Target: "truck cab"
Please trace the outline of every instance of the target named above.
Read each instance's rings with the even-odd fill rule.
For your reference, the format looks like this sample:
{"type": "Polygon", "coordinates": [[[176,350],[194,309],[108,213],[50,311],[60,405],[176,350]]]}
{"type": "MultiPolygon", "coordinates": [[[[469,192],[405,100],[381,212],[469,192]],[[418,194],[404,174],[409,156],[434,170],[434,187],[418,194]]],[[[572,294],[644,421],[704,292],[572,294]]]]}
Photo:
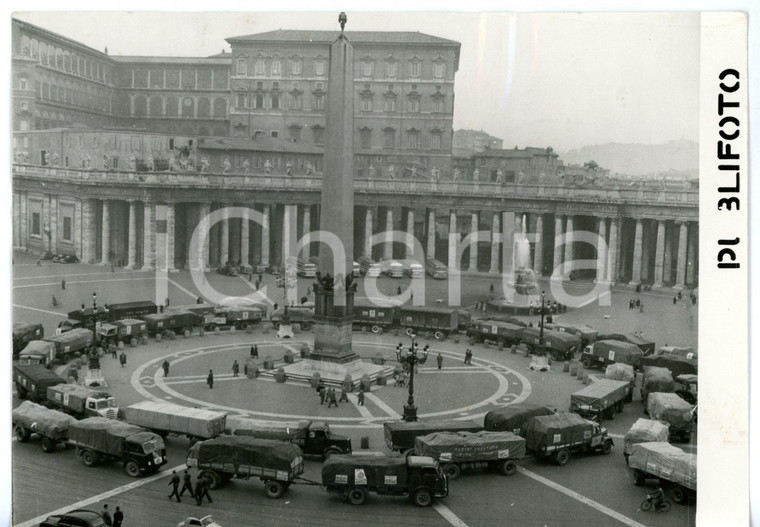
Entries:
{"type": "Polygon", "coordinates": [[[443,473],[438,463],[432,458],[424,456],[416,456],[412,455],[407,457],[408,474],[408,481],[410,493],[414,498],[417,505],[425,505],[418,502],[419,498],[415,491],[416,489],[425,488],[430,489],[434,497],[441,498],[448,496],[448,479],[443,473]]]}
{"type": "Polygon", "coordinates": [[[160,467],[168,462],[165,445],[161,437],[156,434],[147,431],[137,433],[128,437],[125,442],[124,465],[128,475],[135,477],[143,473],[158,471],[160,467]]]}
{"type": "Polygon", "coordinates": [[[118,408],[115,398],[106,393],[97,393],[92,396],[87,398],[85,404],[85,416],[90,417],[103,417],[113,419],[117,418],[118,408]]]}
{"type": "Polygon", "coordinates": [[[98,330],[98,335],[101,340],[105,340],[111,342],[116,342],[118,335],[118,329],[115,325],[108,323],[100,323],[98,330]]]}
{"type": "Polygon", "coordinates": [[[59,322],[58,326],[57,326],[55,331],[55,335],[60,335],[73,329],[83,327],[83,323],[81,321],[72,319],[66,319],[66,320],[59,322]]]}
{"type": "Polygon", "coordinates": [[[305,454],[319,455],[326,457],[332,454],[352,454],[352,447],[350,438],[337,434],[333,434],[326,422],[312,422],[309,427],[308,436],[304,445],[300,445],[305,454]]]}

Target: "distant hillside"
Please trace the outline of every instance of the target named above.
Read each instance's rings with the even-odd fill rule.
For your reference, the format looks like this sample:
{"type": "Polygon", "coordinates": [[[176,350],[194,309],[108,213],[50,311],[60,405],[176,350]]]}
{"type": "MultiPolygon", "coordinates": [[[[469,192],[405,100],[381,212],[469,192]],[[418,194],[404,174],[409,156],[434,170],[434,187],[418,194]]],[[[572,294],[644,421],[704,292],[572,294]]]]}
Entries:
{"type": "Polygon", "coordinates": [[[613,173],[633,175],[662,174],[668,172],[683,173],[687,176],[695,178],[698,174],[698,143],[693,141],[672,141],[665,144],[634,144],[612,143],[600,145],[586,146],[559,155],[565,164],[582,164],[591,160],[595,161],[602,167],[608,169],[613,173]]]}

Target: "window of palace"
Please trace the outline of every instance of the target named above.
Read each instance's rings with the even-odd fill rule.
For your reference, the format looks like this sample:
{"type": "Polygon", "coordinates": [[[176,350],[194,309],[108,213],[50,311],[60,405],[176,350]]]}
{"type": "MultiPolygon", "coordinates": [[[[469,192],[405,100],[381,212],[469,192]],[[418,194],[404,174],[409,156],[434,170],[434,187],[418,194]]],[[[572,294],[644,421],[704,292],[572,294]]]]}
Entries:
{"type": "Polygon", "coordinates": [[[419,96],[414,96],[410,95],[408,102],[408,111],[411,113],[418,113],[420,110],[420,100],[419,96]]]}
{"type": "Polygon", "coordinates": [[[320,145],[323,143],[324,128],[320,126],[315,126],[312,130],[313,133],[314,143],[320,145]]]}
{"type": "Polygon", "coordinates": [[[313,109],[316,110],[324,110],[325,108],[325,98],[324,94],[315,94],[313,100],[313,109]]]}
{"type": "Polygon", "coordinates": [[[302,109],[302,100],[301,93],[293,91],[290,95],[290,108],[293,109],[298,109],[298,110],[302,109]]]}
{"type": "Polygon", "coordinates": [[[41,237],[41,212],[32,212],[31,231],[31,235],[41,237]]]}
{"type": "Polygon", "coordinates": [[[419,132],[415,129],[409,129],[407,132],[407,144],[408,148],[413,149],[419,149],[419,132]]]}
{"type": "Polygon", "coordinates": [[[236,59],[236,75],[247,75],[247,61],[246,57],[242,56],[236,59]]]}
{"type": "Polygon", "coordinates": [[[371,129],[367,128],[368,127],[364,127],[360,129],[360,139],[361,147],[366,149],[367,148],[371,148],[371,139],[372,133],[371,129]]]}
{"type": "Polygon", "coordinates": [[[410,77],[417,78],[421,76],[422,66],[422,62],[419,58],[414,58],[409,61],[409,73],[410,77]]]}
{"type": "Polygon", "coordinates": [[[386,128],[384,131],[384,149],[391,149],[395,148],[395,129],[390,128],[386,128]]]}
{"type": "Polygon", "coordinates": [[[445,74],[446,64],[442,59],[434,62],[433,69],[433,74],[435,78],[444,78],[445,74]]]}
{"type": "Polygon", "coordinates": [[[264,107],[264,94],[262,93],[257,93],[255,97],[255,104],[254,108],[257,109],[263,109],[264,107]]]}
{"type": "Polygon", "coordinates": [[[295,142],[299,142],[300,140],[301,129],[300,125],[291,125],[289,128],[289,132],[291,141],[295,142]]]}
{"type": "Polygon", "coordinates": [[[271,64],[271,74],[274,76],[280,76],[281,74],[282,64],[280,59],[274,59],[271,64]]]}
{"type": "Polygon", "coordinates": [[[431,148],[437,150],[442,149],[442,130],[433,130],[431,133],[431,148]]]}
{"type": "Polygon", "coordinates": [[[398,61],[395,59],[388,59],[385,64],[385,72],[387,78],[395,78],[398,73],[398,61]]]}
{"type": "Polygon", "coordinates": [[[239,108],[245,108],[246,106],[246,93],[241,90],[236,93],[236,107],[239,108]]]}
{"type": "Polygon", "coordinates": [[[255,75],[265,75],[265,60],[262,58],[257,58],[255,61],[254,65],[254,69],[255,75]]]}
{"type": "Polygon", "coordinates": [[[374,59],[369,58],[365,58],[362,62],[361,66],[362,68],[362,75],[366,77],[372,77],[374,70],[374,59]]]}
{"type": "Polygon", "coordinates": [[[291,75],[298,76],[302,75],[302,60],[299,58],[295,58],[290,60],[290,71],[291,75]]]}
{"type": "Polygon", "coordinates": [[[62,237],[63,241],[68,242],[72,242],[72,218],[69,216],[63,216],[62,237]]]}
{"type": "Polygon", "coordinates": [[[386,94],[384,101],[384,111],[389,112],[396,112],[396,94],[386,94]]]}
{"type": "Polygon", "coordinates": [[[324,76],[325,74],[325,63],[324,59],[316,59],[314,62],[314,72],[316,76],[324,76]]]}
{"type": "Polygon", "coordinates": [[[370,95],[362,95],[361,98],[361,110],[369,112],[372,111],[372,105],[373,97],[370,95]]]}
{"type": "Polygon", "coordinates": [[[280,137],[279,136],[279,131],[275,130],[271,130],[270,133],[271,137],[276,138],[280,137]]]}
{"type": "Polygon", "coordinates": [[[273,93],[271,95],[271,108],[274,109],[279,109],[280,105],[280,98],[279,94],[273,93]]]}

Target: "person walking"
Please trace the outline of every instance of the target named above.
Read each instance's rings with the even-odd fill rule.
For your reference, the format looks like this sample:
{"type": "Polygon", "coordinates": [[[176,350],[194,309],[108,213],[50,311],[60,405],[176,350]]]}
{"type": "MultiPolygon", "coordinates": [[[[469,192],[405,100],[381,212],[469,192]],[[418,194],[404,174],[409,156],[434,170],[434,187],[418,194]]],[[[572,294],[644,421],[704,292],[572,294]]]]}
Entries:
{"type": "Polygon", "coordinates": [[[237,360],[236,359],[233,363],[232,367],[233,377],[235,377],[239,376],[239,365],[237,360]]]}
{"type": "Polygon", "coordinates": [[[168,377],[170,364],[168,361],[169,360],[164,360],[162,366],[164,373],[164,377],[168,377]]]}
{"type": "Polygon", "coordinates": [[[257,343],[254,347],[255,353],[254,358],[259,358],[258,346],[257,343]]]}
{"type": "Polygon", "coordinates": [[[639,307],[639,311],[640,313],[644,313],[644,304],[642,303],[640,303],[639,307]]]}
{"type": "Polygon", "coordinates": [[[173,470],[171,480],[170,478],[169,486],[172,486],[172,491],[168,498],[176,497],[176,502],[181,502],[179,491],[180,477],[176,474],[176,470],[173,470]]]}
{"type": "Polygon", "coordinates": [[[61,284],[61,289],[64,290],[66,289],[66,283],[65,279],[62,279],[61,284]]]}
{"type": "Polygon", "coordinates": [[[185,470],[183,478],[183,485],[179,495],[181,497],[184,493],[186,489],[192,498],[194,496],[194,492],[192,484],[192,477],[188,470],[185,470]]]}
{"type": "Polygon", "coordinates": [[[127,358],[125,352],[122,351],[119,358],[122,369],[126,364],[127,362],[127,358]]]}
{"type": "Polygon", "coordinates": [[[213,371],[209,369],[209,373],[207,377],[207,381],[206,381],[210,389],[213,389],[214,380],[213,371]]]}
{"type": "Polygon", "coordinates": [[[441,353],[438,353],[436,359],[438,370],[442,370],[443,358],[441,354],[441,353]]]}
{"type": "Polygon", "coordinates": [[[113,518],[113,527],[121,527],[124,519],[124,515],[119,506],[117,506],[114,513],[113,518]]]}
{"type": "Polygon", "coordinates": [[[328,392],[328,398],[329,400],[328,404],[328,408],[331,408],[333,405],[338,408],[338,404],[335,389],[331,387],[328,392]]]}
{"type": "Polygon", "coordinates": [[[263,278],[261,273],[259,273],[258,276],[258,281],[259,283],[263,283],[263,278]]]}
{"type": "Polygon", "coordinates": [[[113,526],[113,523],[112,518],[109,511],[108,510],[108,505],[104,504],[101,514],[103,521],[106,526],[111,527],[113,526]]]}
{"type": "Polygon", "coordinates": [[[339,402],[349,402],[347,395],[347,391],[345,385],[341,385],[341,394],[339,400],[339,402]]]}
{"type": "Polygon", "coordinates": [[[469,349],[466,349],[463,363],[466,365],[468,361],[469,353],[470,353],[469,349]]]}
{"type": "Polygon", "coordinates": [[[196,499],[197,505],[201,505],[204,497],[206,497],[209,503],[214,503],[208,492],[210,485],[209,479],[205,477],[201,477],[198,481],[196,487],[196,499]]]}
{"type": "Polygon", "coordinates": [[[109,347],[111,352],[112,358],[116,359],[117,357],[117,348],[114,342],[110,342],[109,347]]]}
{"type": "Polygon", "coordinates": [[[357,398],[357,404],[364,407],[365,395],[364,387],[362,386],[361,386],[357,398]]]}
{"type": "Polygon", "coordinates": [[[673,305],[676,305],[677,303],[677,296],[674,296],[672,301],[673,305]]]}

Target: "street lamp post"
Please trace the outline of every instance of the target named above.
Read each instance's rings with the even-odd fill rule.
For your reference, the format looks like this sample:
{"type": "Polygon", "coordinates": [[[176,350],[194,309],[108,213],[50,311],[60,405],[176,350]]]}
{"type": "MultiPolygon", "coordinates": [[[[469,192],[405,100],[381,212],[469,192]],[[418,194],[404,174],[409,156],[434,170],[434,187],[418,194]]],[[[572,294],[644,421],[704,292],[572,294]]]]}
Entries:
{"type": "Polygon", "coordinates": [[[396,355],[399,363],[408,365],[410,374],[409,385],[409,395],[407,403],[404,407],[404,412],[403,417],[404,421],[411,422],[417,421],[417,409],[414,403],[414,369],[417,364],[425,364],[429,353],[429,346],[425,345],[419,357],[416,340],[416,336],[413,332],[410,336],[412,340],[411,344],[406,350],[400,342],[396,348],[396,355]]]}
{"type": "Polygon", "coordinates": [[[539,344],[542,354],[545,346],[544,335],[544,327],[545,305],[545,291],[542,291],[541,296],[541,308],[540,315],[541,313],[540,326],[539,344]]]}

